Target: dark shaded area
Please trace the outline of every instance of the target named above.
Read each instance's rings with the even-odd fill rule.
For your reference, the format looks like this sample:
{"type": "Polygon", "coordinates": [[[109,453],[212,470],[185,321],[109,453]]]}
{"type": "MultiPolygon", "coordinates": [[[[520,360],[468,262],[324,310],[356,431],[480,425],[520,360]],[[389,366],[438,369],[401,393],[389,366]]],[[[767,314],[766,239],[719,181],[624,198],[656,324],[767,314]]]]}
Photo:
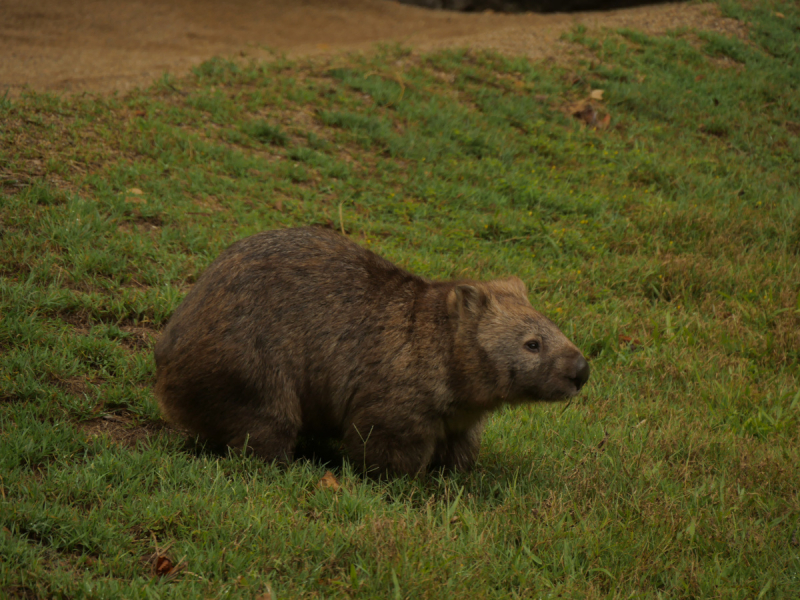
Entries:
{"type": "MultiPolygon", "coordinates": [[[[338,471],[342,469],[346,459],[343,452],[340,442],[332,438],[303,435],[299,435],[292,462],[307,461],[317,466],[338,471]]],[[[224,458],[232,452],[238,452],[238,449],[233,449],[224,444],[202,441],[195,437],[190,436],[185,439],[183,450],[189,454],[197,457],[224,458]]]]}
{"type": "Polygon", "coordinates": [[[668,0],[396,0],[401,3],[429,8],[469,12],[475,12],[489,10],[508,13],[523,12],[562,12],[615,9],[646,5],[661,4],[668,0]]]}
{"type": "Polygon", "coordinates": [[[341,442],[333,438],[305,435],[301,435],[295,448],[294,457],[295,461],[302,460],[308,461],[318,466],[340,472],[344,465],[346,459],[343,450],[341,442]]]}

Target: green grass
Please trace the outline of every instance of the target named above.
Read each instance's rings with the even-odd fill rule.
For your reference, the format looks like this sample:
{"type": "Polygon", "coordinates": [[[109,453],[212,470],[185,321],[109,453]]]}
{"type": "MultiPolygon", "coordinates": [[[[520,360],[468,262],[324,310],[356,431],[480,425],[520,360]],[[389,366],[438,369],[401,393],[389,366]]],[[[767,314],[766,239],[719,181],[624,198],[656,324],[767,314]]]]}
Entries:
{"type": "Polygon", "coordinates": [[[582,50],[563,68],[459,50],[421,56],[390,46],[369,57],[338,57],[328,64],[279,60],[263,65],[210,60],[186,78],[165,77],[152,88],[125,96],[60,98],[37,94],[0,101],[0,596],[39,598],[259,597],[458,598],[797,598],[800,580],[800,12],[794,3],[725,3],[722,10],[748,24],[748,40],[689,30],[653,38],[632,30],[600,33],[577,29],[566,37],[582,50]],[[473,473],[376,483],[354,474],[348,462],[301,460],[282,470],[239,455],[219,456],[186,446],[182,437],[162,424],[152,393],[154,339],[198,274],[231,242],[257,231],[303,224],[344,227],[352,238],[420,274],[434,278],[519,276],[529,285],[532,303],[554,319],[591,359],[593,374],[585,393],[570,404],[503,411],[491,418],[473,473]],[[592,89],[605,90],[597,114],[612,116],[608,129],[587,126],[561,109],[587,97],[592,89]],[[145,559],[157,552],[186,566],[172,577],[156,577],[145,559]],[[343,486],[337,491],[316,486],[329,467],[343,486]]]}

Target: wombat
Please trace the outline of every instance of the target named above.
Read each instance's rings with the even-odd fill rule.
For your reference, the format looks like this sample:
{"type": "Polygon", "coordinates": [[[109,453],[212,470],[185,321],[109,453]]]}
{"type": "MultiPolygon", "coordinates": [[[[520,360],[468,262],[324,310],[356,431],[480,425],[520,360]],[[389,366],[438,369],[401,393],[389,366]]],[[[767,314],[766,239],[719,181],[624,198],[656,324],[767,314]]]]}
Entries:
{"type": "Polygon", "coordinates": [[[433,281],[411,274],[335,232],[316,227],[262,232],[233,244],[210,265],[172,316],[156,346],[157,381],[155,391],[165,418],[208,442],[244,447],[266,460],[291,461],[299,433],[338,438],[356,467],[374,475],[415,475],[432,468],[470,469],[476,461],[485,415],[505,404],[558,400],[574,396],[588,380],[590,367],[580,352],[553,323],[531,307],[523,281],[515,277],[491,281],[433,281]]]}

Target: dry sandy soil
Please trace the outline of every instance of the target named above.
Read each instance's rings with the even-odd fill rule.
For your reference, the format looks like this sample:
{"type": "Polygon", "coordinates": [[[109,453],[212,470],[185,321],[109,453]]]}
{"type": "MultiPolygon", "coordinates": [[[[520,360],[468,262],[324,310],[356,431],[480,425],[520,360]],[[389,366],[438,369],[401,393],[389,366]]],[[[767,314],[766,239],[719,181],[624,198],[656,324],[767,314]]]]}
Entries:
{"type": "Polygon", "coordinates": [[[166,71],[178,74],[215,55],[269,57],[276,51],[292,56],[324,55],[342,51],[366,51],[377,42],[398,42],[421,51],[450,45],[487,48],[539,58],[556,57],[565,49],[558,37],[579,22],[589,27],[633,27],[652,34],[683,26],[729,31],[741,28],[736,22],[722,18],[714,4],[661,4],[621,10],[564,14],[526,14],[462,13],[434,11],[383,0],[85,0],[77,3],[58,0],[1,0],[0,5],[0,92],[15,96],[25,89],[69,92],[125,90],[150,83],[166,71]]]}

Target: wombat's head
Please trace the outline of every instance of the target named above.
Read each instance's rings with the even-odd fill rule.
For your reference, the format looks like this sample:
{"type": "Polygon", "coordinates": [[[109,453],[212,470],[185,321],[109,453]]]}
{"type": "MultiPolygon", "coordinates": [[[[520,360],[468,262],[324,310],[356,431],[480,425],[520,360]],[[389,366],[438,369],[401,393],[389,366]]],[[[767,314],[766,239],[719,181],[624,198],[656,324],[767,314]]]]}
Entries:
{"type": "Polygon", "coordinates": [[[570,340],[548,319],[531,307],[523,281],[515,278],[478,283],[458,284],[448,293],[447,301],[450,317],[458,320],[457,344],[461,356],[471,355],[470,371],[492,377],[499,397],[503,402],[548,401],[564,399],[575,395],[588,380],[590,368],[585,358],[570,340]],[[471,350],[465,347],[471,344],[476,346],[471,350]]]}

